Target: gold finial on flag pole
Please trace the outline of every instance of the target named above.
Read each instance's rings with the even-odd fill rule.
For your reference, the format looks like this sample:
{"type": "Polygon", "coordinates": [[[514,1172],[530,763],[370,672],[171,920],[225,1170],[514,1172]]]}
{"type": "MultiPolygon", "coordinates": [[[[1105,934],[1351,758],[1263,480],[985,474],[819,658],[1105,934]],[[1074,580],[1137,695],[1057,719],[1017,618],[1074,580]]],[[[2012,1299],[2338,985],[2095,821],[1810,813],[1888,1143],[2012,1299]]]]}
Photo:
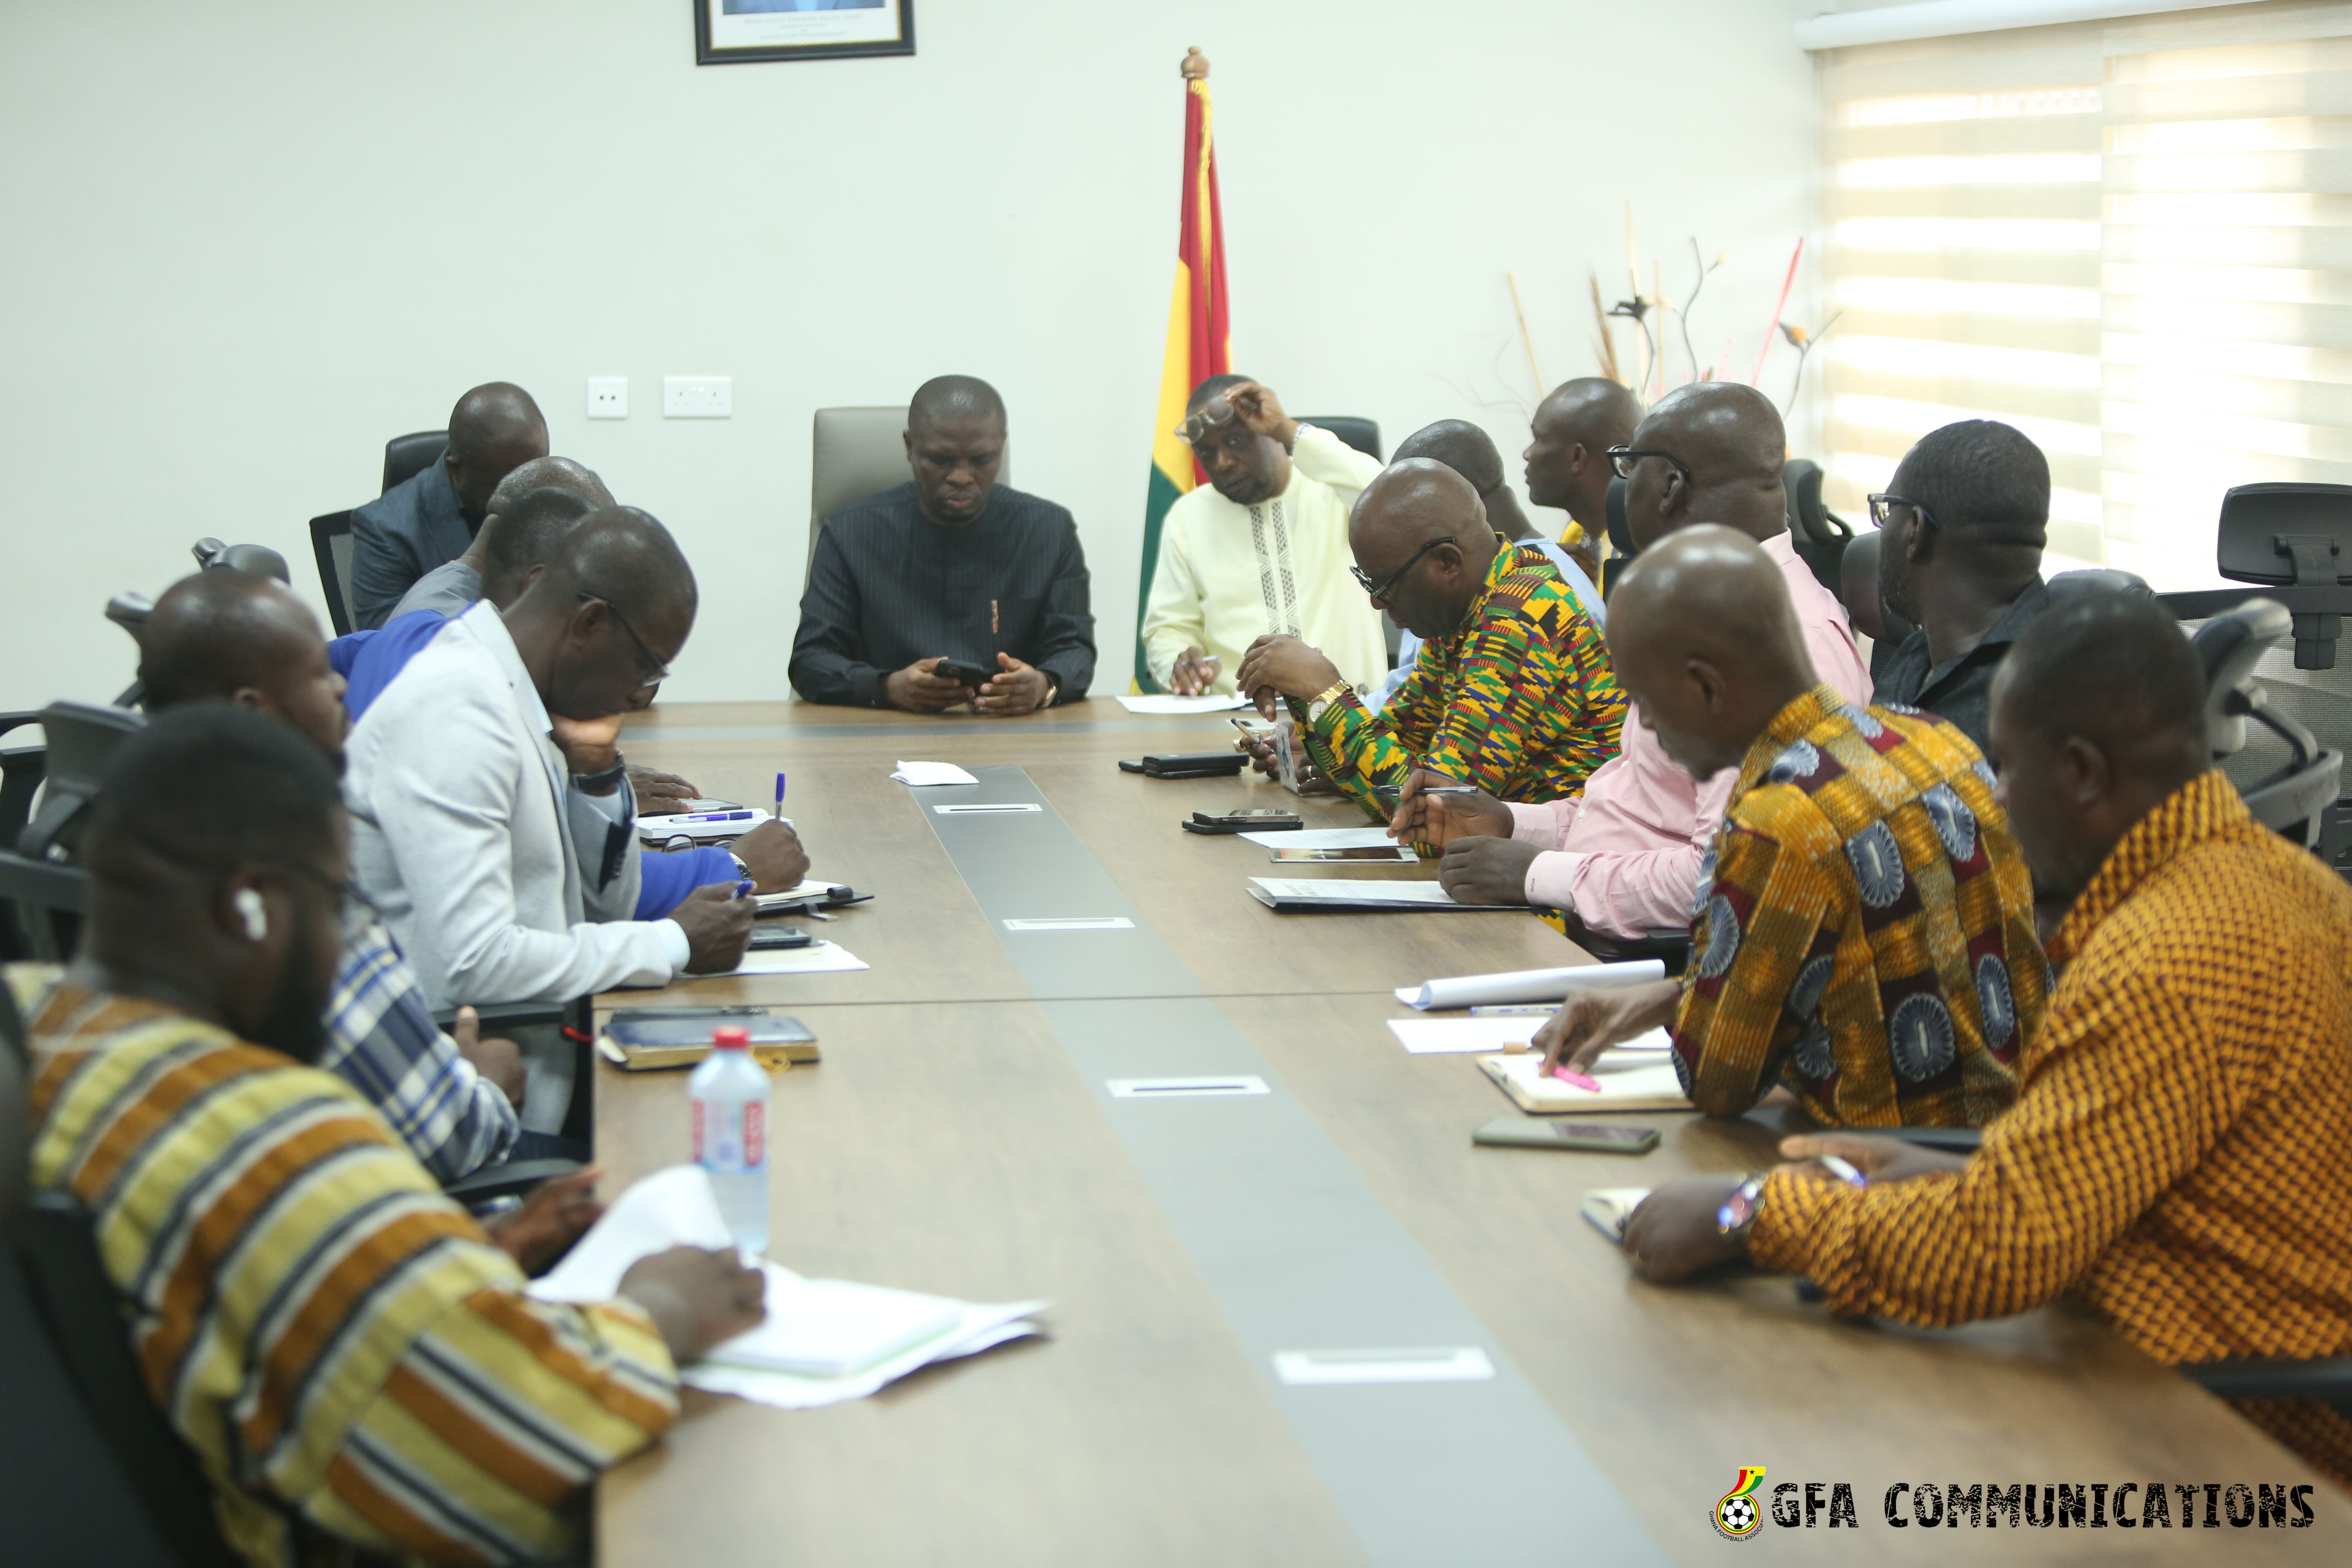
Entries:
{"type": "Polygon", "coordinates": [[[1189,47],[1185,57],[1180,63],[1180,75],[1186,79],[1206,79],[1209,74],[1209,63],[1198,46],[1189,47]]]}

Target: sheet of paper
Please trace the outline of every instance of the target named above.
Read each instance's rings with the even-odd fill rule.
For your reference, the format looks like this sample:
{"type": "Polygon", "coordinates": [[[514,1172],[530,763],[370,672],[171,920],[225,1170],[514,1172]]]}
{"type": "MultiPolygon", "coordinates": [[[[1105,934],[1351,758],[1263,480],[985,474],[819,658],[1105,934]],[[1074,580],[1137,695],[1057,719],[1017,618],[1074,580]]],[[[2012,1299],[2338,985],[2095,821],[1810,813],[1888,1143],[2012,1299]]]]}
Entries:
{"type": "Polygon", "coordinates": [[[1118,694],[1118,700],[1128,711],[1139,714],[1177,715],[1226,711],[1247,706],[1247,700],[1237,693],[1220,696],[1215,694],[1194,696],[1118,694]]]}
{"type": "Polygon", "coordinates": [[[1420,1018],[1391,1019],[1388,1025],[1410,1054],[1499,1052],[1526,1048],[1546,1018],[1530,1016],[1521,1017],[1445,1019],[1420,1018]]]}
{"type": "Polygon", "coordinates": [[[541,1300],[575,1302],[606,1301],[617,1293],[622,1276],[641,1258],[682,1244],[714,1248],[732,1246],[707,1173],[698,1165],[667,1167],[633,1184],[607,1206],[604,1213],[555,1268],[529,1285],[529,1293],[541,1300]]]}
{"type": "Polygon", "coordinates": [[[1421,1009],[1452,1009],[1478,1005],[1563,1001],[1571,992],[1640,984],[1664,978],[1662,961],[1651,960],[1475,975],[1429,981],[1420,987],[1400,987],[1393,993],[1399,1002],[1421,1009]]]}
{"type": "Polygon", "coordinates": [[[890,778],[916,787],[975,784],[979,782],[975,776],[958,765],[936,762],[912,762],[900,760],[890,778]]]}
{"type": "Polygon", "coordinates": [[[1313,848],[1394,847],[1397,842],[1389,837],[1385,829],[1375,826],[1360,827],[1244,832],[1235,836],[1244,841],[1270,847],[1313,848]]]}
{"type": "MultiPolygon", "coordinates": [[[[731,973],[738,975],[765,975],[861,971],[871,967],[838,944],[828,941],[820,941],[807,948],[747,952],[740,967],[731,973]]],[[[677,981],[705,978],[698,975],[678,975],[677,981]]]]}
{"type": "Polygon", "coordinates": [[[1401,879],[1343,878],[1299,879],[1254,878],[1249,880],[1276,898],[1317,900],[1376,901],[1402,906],[1420,905],[1454,906],[1456,902],[1445,892],[1441,883],[1401,879]]]}
{"type": "Polygon", "coordinates": [[[811,1408],[869,1395],[903,1375],[930,1363],[973,1354],[1011,1340],[1043,1332],[1039,1325],[1024,1319],[1047,1303],[1034,1301],[992,1306],[967,1306],[957,1328],[935,1343],[919,1345],[859,1374],[842,1378],[817,1378],[724,1364],[706,1361],[680,1369],[681,1381],[691,1386],[784,1408],[811,1408]]]}

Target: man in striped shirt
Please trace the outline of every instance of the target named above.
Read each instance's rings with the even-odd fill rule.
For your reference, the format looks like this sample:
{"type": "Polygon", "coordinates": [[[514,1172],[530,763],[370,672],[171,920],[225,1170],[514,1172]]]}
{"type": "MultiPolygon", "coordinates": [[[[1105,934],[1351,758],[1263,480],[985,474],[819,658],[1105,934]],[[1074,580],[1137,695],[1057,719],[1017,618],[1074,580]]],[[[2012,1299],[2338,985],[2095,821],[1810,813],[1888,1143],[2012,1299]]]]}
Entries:
{"type": "MultiPolygon", "coordinates": [[[[347,884],[346,828],[331,764],[289,727],[226,704],[204,703],[163,715],[121,749],[96,802],[87,845],[91,883],[82,952],[63,982],[29,1010],[36,1055],[34,1186],[71,1194],[87,1208],[106,1270],[125,1300],[132,1349],[147,1386],[216,1491],[216,1516],[228,1544],[256,1565],[314,1561],[340,1545],[442,1563],[509,1563],[556,1557],[577,1548],[581,1488],[663,1432],[678,1413],[674,1365],[758,1321],[761,1279],[727,1255],[677,1248],[636,1264],[612,1304],[564,1307],[530,1299],[520,1262],[456,1206],[348,1084],[312,1068],[338,955],[339,901],[347,884]]],[[[535,1262],[570,1244],[593,1204],[525,1248],[535,1262]]]]}
{"type": "MultiPolygon", "coordinates": [[[[2024,1045],[2017,1101],[1965,1162],[1878,1138],[1831,1133],[1787,1141],[1789,1163],[1763,1176],[1693,1178],[1657,1190],[1628,1222],[1623,1243],[1637,1271],[1664,1281],[1739,1257],[1816,1281],[1834,1311],[1937,1327],[2022,1312],[2067,1293],[2163,1363],[2352,1354],[2352,890],[2319,859],[2260,826],[2209,758],[2201,666],[2165,612],[2142,595],[2090,590],[2053,607],[2016,642],[1994,683],[1990,724],[2006,805],[2039,885],[2072,903],[2051,944],[2064,966],[2041,1026],[2024,1045]],[[1867,1184],[1829,1179],[1821,1155],[1851,1161],[1867,1184]]],[[[2242,1413],[2340,1483],[2352,1488],[2352,1416],[2316,1402],[2241,1401],[2242,1413]]]]}

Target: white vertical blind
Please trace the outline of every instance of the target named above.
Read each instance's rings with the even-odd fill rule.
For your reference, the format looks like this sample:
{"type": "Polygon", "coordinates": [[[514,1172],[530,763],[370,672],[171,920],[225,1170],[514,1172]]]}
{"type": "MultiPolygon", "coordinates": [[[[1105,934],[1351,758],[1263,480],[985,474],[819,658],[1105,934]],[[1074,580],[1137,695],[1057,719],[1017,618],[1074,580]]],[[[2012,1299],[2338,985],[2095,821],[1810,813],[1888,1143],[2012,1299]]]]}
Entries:
{"type": "Polygon", "coordinates": [[[1982,416],[2012,423],[2044,447],[2053,469],[2053,553],[2135,570],[2164,588],[2210,584],[2218,500],[2229,485],[2267,479],[2352,480],[2352,5],[2296,1],[2135,19],[1835,50],[1823,62],[1833,295],[1844,317],[1825,345],[1832,504],[1856,511],[1914,439],[1948,420],[1982,416]]]}

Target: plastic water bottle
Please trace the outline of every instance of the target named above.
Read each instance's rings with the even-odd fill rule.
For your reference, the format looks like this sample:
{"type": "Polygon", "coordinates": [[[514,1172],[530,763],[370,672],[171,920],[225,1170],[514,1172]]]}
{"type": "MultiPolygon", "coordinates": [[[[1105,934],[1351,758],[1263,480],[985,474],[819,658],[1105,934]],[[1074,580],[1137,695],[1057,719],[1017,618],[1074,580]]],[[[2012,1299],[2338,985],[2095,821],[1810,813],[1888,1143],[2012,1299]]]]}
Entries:
{"type": "Polygon", "coordinates": [[[714,1029],[712,1052],[694,1071],[688,1084],[694,1159],[709,1175],[722,1216],[738,1248],[754,1257],[763,1255],[769,1239],[767,1171],[767,1115],[772,1089],[766,1071],[751,1057],[747,1027],[723,1026],[714,1029]]]}

